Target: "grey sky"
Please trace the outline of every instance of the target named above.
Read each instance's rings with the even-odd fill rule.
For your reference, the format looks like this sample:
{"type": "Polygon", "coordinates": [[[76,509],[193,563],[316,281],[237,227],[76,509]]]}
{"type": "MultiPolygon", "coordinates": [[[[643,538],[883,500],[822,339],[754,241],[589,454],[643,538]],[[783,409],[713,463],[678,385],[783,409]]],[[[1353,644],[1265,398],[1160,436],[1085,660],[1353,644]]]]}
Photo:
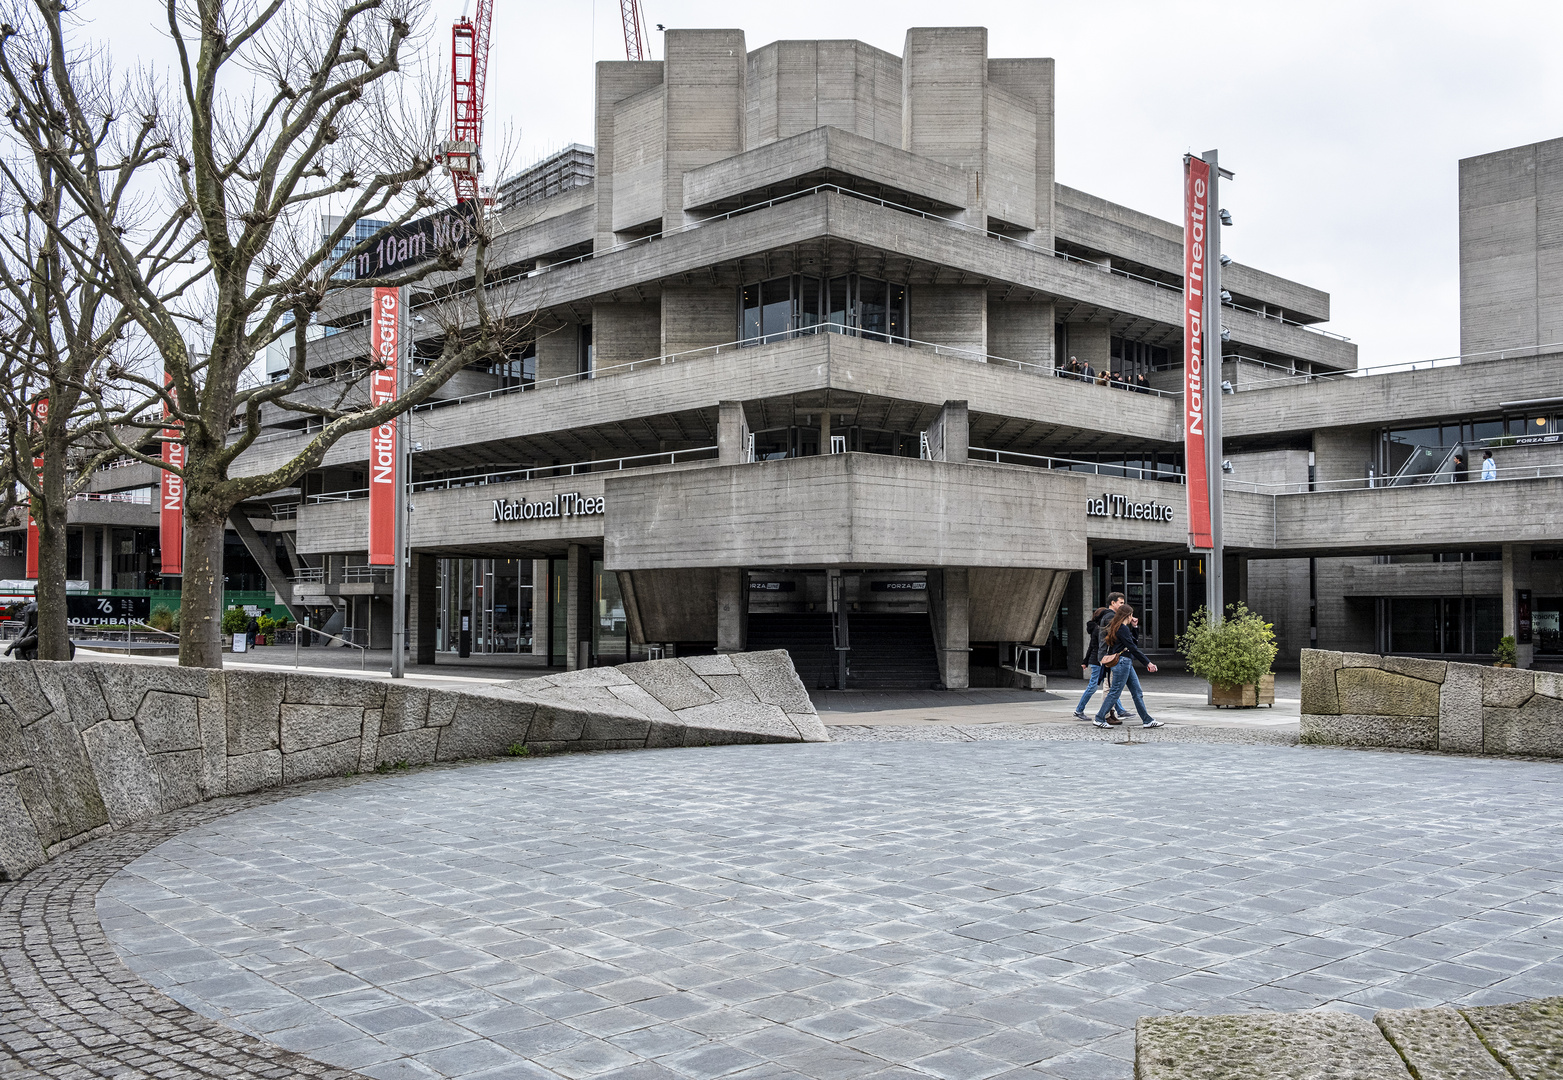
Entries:
{"type": "MultiPolygon", "coordinates": [[[[908,25],[986,25],[991,56],[1053,56],[1057,61],[1057,175],[1061,182],[1172,220],[1179,214],[1181,154],[1216,147],[1238,178],[1222,194],[1237,223],[1224,236],[1224,250],[1243,262],[1329,290],[1333,298],[1332,329],[1357,341],[1363,366],[1444,356],[1458,352],[1457,160],[1475,154],[1563,135],[1563,70],[1554,53],[1563,33],[1563,6],[1555,3],[1393,3],[971,2],[799,0],[773,7],[698,0],[647,0],[647,25],[741,27],[751,49],[780,38],[857,38],[899,55],[908,25]],[[1204,88],[1185,96],[1181,82],[1203,70],[1216,73],[1204,88]]],[[[592,143],[591,60],[624,58],[617,0],[497,0],[489,98],[490,142],[503,124],[512,124],[523,163],[570,142],[592,143]]],[[[155,23],[161,3],[88,0],[78,9],[119,60],[163,51],[155,23]]],[[[436,38],[448,49],[448,28],[463,0],[435,0],[436,38]]]]}

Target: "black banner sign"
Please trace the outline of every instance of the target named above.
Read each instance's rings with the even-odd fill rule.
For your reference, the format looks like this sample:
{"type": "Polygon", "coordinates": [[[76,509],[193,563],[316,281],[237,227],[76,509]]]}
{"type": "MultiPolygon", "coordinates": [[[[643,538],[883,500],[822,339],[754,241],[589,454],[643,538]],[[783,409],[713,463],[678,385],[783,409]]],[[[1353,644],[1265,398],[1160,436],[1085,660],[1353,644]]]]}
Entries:
{"type": "Polygon", "coordinates": [[[67,600],[67,616],[70,621],[83,623],[131,620],[145,620],[150,614],[151,601],[149,597],[139,596],[96,597],[75,595],[68,595],[67,600]]]}
{"type": "Polygon", "coordinates": [[[396,272],[433,258],[445,250],[464,251],[473,240],[475,211],[469,202],[456,207],[425,216],[395,229],[387,230],[374,238],[368,249],[360,253],[346,265],[355,279],[377,277],[396,272]]]}

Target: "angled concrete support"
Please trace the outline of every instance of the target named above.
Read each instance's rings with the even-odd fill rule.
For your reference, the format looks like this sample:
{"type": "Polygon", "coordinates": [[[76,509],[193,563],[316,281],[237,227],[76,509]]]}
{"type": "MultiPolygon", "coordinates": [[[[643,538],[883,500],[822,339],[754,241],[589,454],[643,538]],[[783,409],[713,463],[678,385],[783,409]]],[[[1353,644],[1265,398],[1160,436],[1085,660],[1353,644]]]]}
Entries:
{"type": "Polygon", "coordinates": [[[745,647],[747,611],[746,571],[738,568],[722,568],[717,571],[718,578],[717,617],[717,653],[743,652],[745,647]]]}
{"type": "Polygon", "coordinates": [[[292,594],[292,583],[282,571],[275,557],[273,545],[269,542],[270,533],[264,541],[251,524],[240,507],[230,516],[229,523],[264,573],[278,600],[285,606],[294,620],[299,621],[305,613],[303,608],[294,604],[292,594]]]}
{"type": "Polygon", "coordinates": [[[967,568],[946,568],[928,571],[929,604],[941,681],[945,689],[964,689],[969,688],[970,618],[969,578],[967,568]]]}

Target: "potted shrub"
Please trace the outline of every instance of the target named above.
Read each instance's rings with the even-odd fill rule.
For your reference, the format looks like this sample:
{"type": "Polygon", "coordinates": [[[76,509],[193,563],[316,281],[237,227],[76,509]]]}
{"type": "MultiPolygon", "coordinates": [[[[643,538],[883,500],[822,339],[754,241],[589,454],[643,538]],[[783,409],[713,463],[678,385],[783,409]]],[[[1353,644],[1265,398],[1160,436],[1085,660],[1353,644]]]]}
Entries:
{"type": "Polygon", "coordinates": [[[256,641],[257,645],[265,645],[274,633],[278,625],[277,621],[268,614],[262,614],[257,620],[258,631],[256,641]]]}
{"type": "Polygon", "coordinates": [[[1241,603],[1229,605],[1227,618],[1218,626],[1212,626],[1206,608],[1199,608],[1190,619],[1185,633],[1177,642],[1185,658],[1187,670],[1211,683],[1207,703],[1219,707],[1251,707],[1274,704],[1274,676],[1271,669],[1277,650],[1272,626],[1241,603]]]}
{"type": "Polygon", "coordinates": [[[233,635],[244,633],[248,620],[248,616],[244,609],[237,607],[230,607],[222,615],[220,629],[224,639],[224,647],[231,648],[233,635]]]}
{"type": "Polygon", "coordinates": [[[1517,667],[1517,642],[1515,636],[1503,636],[1497,648],[1493,651],[1494,667],[1507,668],[1517,667]]]}

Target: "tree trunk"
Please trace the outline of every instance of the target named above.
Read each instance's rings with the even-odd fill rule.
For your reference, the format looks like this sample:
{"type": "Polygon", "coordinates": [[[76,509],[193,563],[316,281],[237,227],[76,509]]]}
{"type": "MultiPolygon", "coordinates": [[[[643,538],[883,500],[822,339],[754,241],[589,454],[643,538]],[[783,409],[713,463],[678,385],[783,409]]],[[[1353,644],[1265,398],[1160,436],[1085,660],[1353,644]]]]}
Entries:
{"type": "Polygon", "coordinates": [[[39,574],[35,587],[35,597],[38,607],[38,659],[64,661],[70,660],[66,600],[67,548],[64,453],[60,452],[45,455],[41,477],[43,499],[33,499],[34,518],[38,526],[39,558],[39,574]]]}
{"type": "Polygon", "coordinates": [[[220,625],[224,582],[223,555],[226,518],[197,517],[189,514],[187,505],[185,529],[184,568],[181,593],[179,665],[183,666],[220,669],[222,665],[221,636],[220,625]]]}

